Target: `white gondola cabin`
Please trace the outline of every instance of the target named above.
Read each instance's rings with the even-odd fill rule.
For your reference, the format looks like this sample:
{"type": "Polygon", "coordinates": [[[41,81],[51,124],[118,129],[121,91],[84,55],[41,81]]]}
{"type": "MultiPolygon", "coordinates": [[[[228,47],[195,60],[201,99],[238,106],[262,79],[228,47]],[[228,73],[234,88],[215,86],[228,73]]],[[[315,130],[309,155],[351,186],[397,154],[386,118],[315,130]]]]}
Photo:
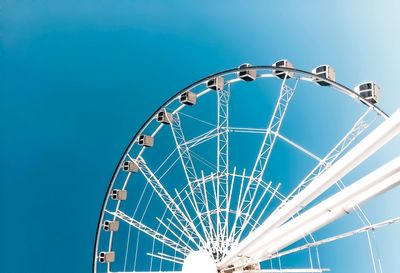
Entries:
{"type": "Polygon", "coordinates": [[[119,227],[119,221],[111,221],[108,220],[104,221],[103,225],[103,229],[106,231],[114,232],[118,231],[119,227]]]}
{"type": "Polygon", "coordinates": [[[197,96],[196,94],[190,91],[184,91],[180,96],[180,101],[182,104],[189,105],[194,105],[196,104],[197,96]]]}
{"type": "MultiPolygon", "coordinates": [[[[336,75],[335,71],[333,67],[329,65],[322,65],[317,67],[312,70],[312,73],[322,78],[324,78],[332,81],[336,81],[336,75]]],[[[317,83],[322,86],[328,86],[331,84],[326,81],[313,77],[313,80],[317,83]]]]}
{"type": "Polygon", "coordinates": [[[378,102],[380,98],[380,88],[376,83],[372,82],[366,82],[364,83],[359,85],[354,88],[354,91],[358,94],[363,98],[373,104],[379,103],[378,102]]]}
{"type": "Polygon", "coordinates": [[[224,84],[224,78],[222,77],[216,77],[207,81],[207,88],[209,88],[213,90],[220,91],[218,90],[223,90],[224,84]]]}
{"type": "Polygon", "coordinates": [[[141,146],[148,147],[152,147],[154,144],[154,138],[152,136],[146,135],[140,135],[138,140],[138,144],[141,146]]]}
{"type": "Polygon", "coordinates": [[[138,172],[139,169],[136,163],[132,161],[124,161],[122,167],[123,167],[123,171],[127,172],[131,172],[134,173],[138,172]]]}
{"type": "Polygon", "coordinates": [[[159,122],[165,124],[169,124],[173,121],[173,117],[172,113],[169,113],[165,110],[161,110],[163,111],[158,112],[156,119],[159,122]]]}
{"type": "MultiPolygon", "coordinates": [[[[243,80],[246,81],[252,81],[256,79],[256,70],[252,69],[254,70],[248,69],[250,70],[242,70],[238,72],[238,77],[243,80]]],[[[239,69],[242,69],[251,67],[251,64],[247,63],[246,63],[239,66],[239,69]]]]}
{"type": "Polygon", "coordinates": [[[102,263],[111,263],[115,261],[115,252],[100,252],[98,258],[99,262],[102,263]]]}
{"type": "Polygon", "coordinates": [[[114,201],[115,200],[123,201],[127,199],[127,191],[125,190],[113,189],[111,193],[111,197],[114,201]]]}
{"type": "MultiPolygon", "coordinates": [[[[294,76],[294,73],[290,71],[285,71],[277,69],[274,69],[272,72],[274,75],[282,79],[284,79],[287,74],[287,78],[290,78],[294,76]]],[[[287,60],[280,60],[271,65],[277,68],[281,67],[286,68],[294,68],[293,64],[287,60]]]]}

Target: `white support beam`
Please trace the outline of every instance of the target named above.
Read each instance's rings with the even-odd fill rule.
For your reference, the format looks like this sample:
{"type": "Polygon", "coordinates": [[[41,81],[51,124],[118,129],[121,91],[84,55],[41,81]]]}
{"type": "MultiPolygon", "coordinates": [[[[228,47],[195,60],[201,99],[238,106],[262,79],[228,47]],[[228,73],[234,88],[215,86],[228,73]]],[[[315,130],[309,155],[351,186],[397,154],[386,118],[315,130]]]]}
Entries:
{"type": "Polygon", "coordinates": [[[289,79],[285,77],[282,83],[280,90],[280,94],[273,113],[272,117],[270,121],[262,144],[257,158],[252,171],[251,176],[255,181],[262,179],[263,174],[267,166],[276,138],[276,134],[271,133],[274,132],[279,133],[280,128],[288,107],[289,103],[291,99],[294,94],[297,84],[297,79],[293,87],[290,86],[286,83],[289,79]]]}
{"type": "Polygon", "coordinates": [[[311,172],[306,176],[286,198],[282,203],[277,209],[279,209],[283,206],[297,194],[302,190],[314,179],[319,175],[328,169],[353,142],[359,136],[368,128],[371,122],[366,122],[366,118],[368,114],[372,111],[372,108],[368,108],[368,110],[358,119],[350,130],[346,134],[331,150],[322,160],[320,160],[319,164],[313,168],[311,172]]]}
{"type": "Polygon", "coordinates": [[[235,273],[237,272],[240,273],[320,273],[328,271],[330,271],[329,269],[325,268],[291,268],[289,269],[267,269],[253,270],[239,271],[235,271],[235,273]]]}
{"type": "Polygon", "coordinates": [[[184,255],[188,255],[192,250],[188,248],[183,246],[171,239],[147,226],[122,212],[122,211],[111,212],[107,211],[110,214],[125,222],[139,230],[144,233],[150,236],[163,244],[184,255]]]}
{"type": "Polygon", "coordinates": [[[179,206],[164,187],[147,165],[145,161],[142,157],[138,157],[137,159],[133,159],[134,161],[145,178],[173,216],[182,227],[185,232],[185,234],[200,250],[202,243],[203,247],[206,244],[203,238],[194,225],[192,220],[184,213],[179,206]]]}
{"type": "MultiPolygon", "coordinates": [[[[247,213],[251,210],[253,202],[258,191],[259,185],[265,171],[275,143],[278,134],[288,107],[289,103],[295,92],[298,80],[292,78],[295,82],[292,88],[287,82],[291,80],[285,77],[281,85],[279,97],[274,109],[274,111],[269,123],[262,143],[250,177],[250,179],[244,193],[244,198],[240,208],[240,211],[247,213]]],[[[241,229],[246,229],[246,226],[242,225],[241,229]]],[[[249,219],[244,219],[248,222],[249,222],[249,219]]],[[[241,238],[234,238],[237,240],[241,238]]],[[[239,233],[242,234],[243,230],[239,233]]]]}
{"type": "MultiPolygon", "coordinates": [[[[218,198],[219,210],[226,208],[229,196],[229,185],[228,181],[229,169],[229,109],[230,87],[230,84],[228,84],[222,89],[217,91],[218,105],[218,109],[217,113],[218,117],[217,128],[218,135],[217,136],[217,172],[216,179],[218,186],[218,198]]],[[[228,211],[224,214],[219,211],[220,227],[221,225],[219,236],[224,243],[228,236],[228,219],[229,215],[228,211]]]]}
{"type": "Polygon", "coordinates": [[[295,196],[284,206],[268,217],[265,222],[230,251],[224,259],[218,264],[221,268],[225,267],[237,260],[238,256],[246,250],[250,246],[255,243],[260,236],[267,234],[271,232],[289,219],[295,214],[325,191],[344,176],[373,154],[393,138],[400,133],[400,110],[397,110],[396,112],[356,145],[346,154],[344,155],[328,169],[314,180],[303,190],[299,194],[295,196]]]}
{"type": "MultiPolygon", "coordinates": [[[[322,268],[321,269],[317,268],[295,268],[293,269],[269,269],[253,270],[239,271],[235,271],[235,273],[285,273],[320,273],[330,271],[330,269],[322,268]]],[[[153,272],[147,271],[149,272],[141,271],[133,271],[131,272],[126,271],[122,272],[109,272],[112,273],[154,273],[155,271],[151,271],[153,272]]],[[[177,271],[156,271],[157,273],[181,273],[183,272],[177,271]]]]}
{"type": "Polygon", "coordinates": [[[310,243],[305,244],[301,246],[277,253],[272,255],[271,258],[272,259],[288,255],[297,252],[314,247],[321,246],[319,245],[325,244],[338,240],[353,236],[362,233],[370,231],[374,231],[383,227],[385,227],[389,225],[395,224],[400,222],[400,217],[396,217],[385,221],[374,224],[364,226],[355,230],[354,230],[340,234],[327,238],[323,239],[310,243]]]}
{"type": "Polygon", "coordinates": [[[197,180],[197,176],[196,172],[191,156],[190,151],[186,143],[185,137],[181,125],[181,121],[178,113],[173,113],[173,119],[170,121],[172,133],[181,159],[182,165],[188,182],[190,185],[193,181],[197,180]]]}
{"type": "Polygon", "coordinates": [[[275,229],[266,235],[259,236],[254,244],[245,250],[243,254],[252,258],[258,261],[260,260],[269,259],[271,255],[277,252],[313,232],[323,227],[356,209],[359,205],[399,185],[400,183],[400,156],[357,181],[343,190],[337,193],[316,205],[292,220],[275,229]]]}

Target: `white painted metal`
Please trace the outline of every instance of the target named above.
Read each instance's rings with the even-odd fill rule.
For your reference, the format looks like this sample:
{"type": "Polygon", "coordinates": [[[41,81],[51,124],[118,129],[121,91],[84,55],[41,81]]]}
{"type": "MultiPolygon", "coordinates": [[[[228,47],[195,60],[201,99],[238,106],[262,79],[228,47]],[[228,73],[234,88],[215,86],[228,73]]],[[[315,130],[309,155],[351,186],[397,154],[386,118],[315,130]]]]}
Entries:
{"type": "Polygon", "coordinates": [[[136,163],[143,175],[166,206],[182,227],[188,237],[197,247],[201,248],[200,244],[205,245],[207,244],[194,226],[192,221],[188,215],[184,214],[182,210],[171,196],[165,189],[162,184],[152,172],[148,167],[146,163],[143,158],[139,157],[139,158],[135,160],[136,163]]]}
{"type": "Polygon", "coordinates": [[[297,194],[301,191],[318,176],[329,168],[342,154],[351,144],[359,136],[368,128],[371,123],[365,121],[367,116],[370,112],[372,108],[369,108],[356,122],[353,126],[348,132],[334,147],[319,163],[296,187],[286,198],[278,208],[279,209],[283,206],[297,194]]]}
{"type": "MultiPolygon", "coordinates": [[[[216,177],[218,185],[218,199],[219,208],[226,208],[228,203],[229,193],[228,180],[229,176],[229,130],[228,132],[229,124],[229,106],[230,88],[230,84],[228,84],[221,89],[217,91],[218,114],[217,139],[217,175],[216,177]]],[[[228,234],[228,223],[229,213],[227,209],[225,214],[219,212],[220,216],[219,232],[218,237],[225,242],[225,238],[227,238],[228,234]]]]}
{"type": "Polygon", "coordinates": [[[164,235],[154,230],[140,222],[141,221],[136,220],[122,212],[123,211],[111,212],[107,211],[107,213],[108,213],[115,216],[119,219],[125,222],[148,235],[152,237],[160,242],[184,255],[186,255],[192,251],[190,248],[183,246],[179,244],[174,240],[168,238],[164,235]]]}
{"type": "MultiPolygon", "coordinates": [[[[289,104],[297,86],[298,81],[296,78],[293,85],[289,86],[287,75],[283,80],[281,85],[280,92],[272,117],[269,123],[261,146],[255,163],[251,174],[251,178],[245,190],[243,199],[239,210],[248,213],[252,210],[252,205],[258,190],[261,179],[262,181],[263,174],[266,169],[276,138],[287,110],[289,104]]],[[[242,224],[237,240],[240,240],[240,238],[247,226],[242,224]]],[[[245,219],[245,222],[248,223],[250,219],[245,219]]]]}
{"type": "MultiPolygon", "coordinates": [[[[157,111],[168,108],[171,115],[169,119],[175,126],[166,120],[154,129],[148,127],[150,121],[146,123],[137,135],[124,156],[124,160],[129,159],[136,162],[139,169],[153,190],[151,197],[158,195],[165,205],[165,212],[172,213],[172,218],[167,218],[166,213],[160,218],[156,218],[159,224],[158,228],[144,225],[143,221],[144,213],[135,221],[135,213],[131,218],[121,210],[119,201],[114,201],[112,211],[107,209],[108,199],[103,206],[101,221],[105,212],[113,216],[113,220],[119,219],[151,237],[162,244],[162,252],[154,248],[147,254],[160,261],[182,264],[184,260],[178,253],[184,256],[199,249],[206,249],[209,253],[222,252],[213,258],[218,259],[231,251],[230,247],[232,243],[238,243],[246,226],[254,230],[272,199],[284,200],[284,196],[278,191],[279,185],[275,188],[261,180],[276,138],[280,138],[292,146],[318,161],[322,161],[319,157],[293,141],[280,135],[279,130],[287,106],[281,105],[282,109],[277,113],[275,108],[276,123],[271,120],[270,126],[266,129],[249,128],[246,133],[265,133],[264,143],[258,159],[261,163],[256,170],[256,163],[250,176],[236,174],[236,166],[233,173],[229,174],[228,135],[233,130],[228,125],[228,99],[225,105],[220,93],[216,90],[218,94],[218,125],[213,124],[195,117],[190,117],[215,128],[188,141],[184,138],[179,116],[181,110],[188,106],[182,103],[178,108],[171,107],[171,102],[166,103],[157,111]],[[181,160],[184,171],[188,182],[187,187],[181,190],[174,189],[177,196],[173,197],[163,186],[164,182],[160,181],[175,163],[171,164],[165,160],[154,173],[143,159],[144,147],[138,153],[131,157],[131,147],[138,144],[137,137],[144,134],[153,140],[162,127],[171,126],[179,156],[175,162],[181,160]],[[190,152],[190,149],[214,138],[218,138],[218,149],[216,172],[199,178],[196,173],[191,157],[213,164],[204,157],[190,152]],[[236,176],[242,179],[236,208],[230,208],[233,194],[233,187],[236,176]],[[257,187],[251,189],[254,197],[259,186],[263,185],[262,199],[249,199],[246,184],[253,184],[257,187]],[[261,205],[265,206],[258,218],[253,219],[255,210],[261,205]],[[166,254],[163,250],[165,246],[175,251],[175,255],[166,254]],[[228,226],[228,219],[233,213],[235,217],[233,226],[228,226]],[[162,169],[162,175],[156,174],[164,164],[168,166],[167,170],[162,169]],[[228,177],[232,178],[232,188],[229,188],[228,177]],[[178,123],[175,123],[175,118],[170,119],[172,115],[178,116],[178,123]],[[262,200],[270,192],[270,199],[262,200]],[[217,216],[216,221],[210,218],[217,216]],[[207,191],[214,195],[207,195],[207,191]],[[159,227],[165,231],[160,232],[159,227]]],[[[321,272],[326,270],[320,268],[314,269],[311,262],[311,268],[295,269],[248,270],[244,272],[263,272],[267,273],[278,272],[321,272]]],[[[282,75],[292,75],[295,80],[312,81],[313,77],[309,74],[282,66],[282,75]]],[[[380,109],[364,100],[345,88],[333,82],[332,87],[369,105],[371,109],[384,116],[386,116],[380,109]]],[[[225,80],[225,86],[230,87],[230,84],[241,81],[234,71],[220,74],[215,76],[225,80]]],[[[199,86],[207,83],[211,77],[192,86],[185,91],[192,90],[197,99],[210,92],[210,89],[197,91],[199,86]]],[[[274,76],[270,72],[272,68],[267,71],[256,67],[252,70],[254,78],[270,78],[274,76]]],[[[304,205],[322,189],[314,189],[299,205],[304,205]]],[[[97,254],[104,249],[98,249],[99,234],[98,233],[96,243],[94,272],[98,272],[96,262],[97,254]]],[[[132,173],[128,173],[122,187],[120,182],[116,188],[125,189],[132,173]]],[[[113,233],[108,232],[109,240],[109,252],[112,246],[113,233]]],[[[138,251],[137,244],[133,270],[135,271],[138,251]]],[[[124,273],[126,271],[126,259],[128,255],[128,242],[125,257],[124,273]]],[[[293,198],[282,209],[286,209],[297,198],[293,198]]],[[[328,168],[330,164],[323,161],[323,167],[328,168]]],[[[111,268],[108,263],[106,272],[111,272],[111,268]]],[[[114,185],[116,176],[114,176],[110,185],[114,185]]],[[[151,200],[147,200],[146,211],[151,200]]],[[[287,78],[283,77],[286,86],[287,78]]],[[[172,157],[174,150],[168,157],[172,157]]],[[[343,172],[348,170],[339,170],[343,172]]]]}
{"type": "Polygon", "coordinates": [[[398,157],[359,180],[340,192],[332,196],[290,221],[275,229],[268,234],[259,236],[255,242],[248,248],[244,250],[242,254],[249,257],[253,260],[257,261],[265,259],[269,259],[271,255],[302,238],[308,234],[332,222],[342,216],[349,213],[362,203],[400,184],[400,157],[398,157]]]}
{"type": "Polygon", "coordinates": [[[312,243],[308,243],[298,247],[284,251],[271,255],[271,259],[277,258],[280,257],[300,251],[306,249],[319,246],[320,245],[332,242],[341,239],[353,236],[362,233],[370,231],[374,231],[381,228],[385,227],[389,225],[395,224],[400,222],[400,217],[396,217],[389,220],[383,221],[375,224],[371,224],[348,232],[336,235],[331,237],[316,241],[312,243]]]}
{"type": "Polygon", "coordinates": [[[219,263],[219,267],[223,268],[231,264],[247,249],[256,242],[261,235],[265,235],[272,231],[283,223],[317,197],[336,182],[393,138],[400,133],[400,110],[397,110],[390,118],[385,121],[328,169],[317,178],[311,182],[308,186],[291,200],[283,207],[268,217],[268,219],[258,228],[230,251],[226,257],[219,263]]]}
{"type": "MultiPolygon", "coordinates": [[[[325,268],[321,269],[313,268],[295,268],[291,269],[269,269],[253,270],[239,271],[235,271],[235,273],[320,273],[330,271],[330,270],[325,268]]],[[[151,271],[135,271],[127,272],[129,271],[126,271],[122,272],[111,272],[114,273],[152,273],[155,271],[149,272],[151,271]]],[[[179,271],[157,271],[160,273],[182,273],[179,271]]]]}

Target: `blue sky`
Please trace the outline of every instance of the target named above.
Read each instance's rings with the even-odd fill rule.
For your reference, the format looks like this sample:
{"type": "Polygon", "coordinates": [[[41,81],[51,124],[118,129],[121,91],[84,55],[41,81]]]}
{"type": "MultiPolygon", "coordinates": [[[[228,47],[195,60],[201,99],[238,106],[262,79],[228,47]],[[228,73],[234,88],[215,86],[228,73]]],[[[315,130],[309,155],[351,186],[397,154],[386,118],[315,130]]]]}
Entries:
{"type": "MultiPolygon", "coordinates": [[[[390,113],[400,106],[400,98],[397,75],[400,53],[399,19],[400,5],[399,1],[305,1],[300,4],[296,1],[266,2],[222,1],[215,3],[211,1],[194,2],[184,1],[13,1],[1,0],[0,5],[0,104],[1,127],[0,140],[0,212],[1,272],[87,272],[91,270],[92,249],[98,215],[105,191],[116,164],[129,141],[139,127],[158,106],[178,90],[203,76],[247,62],[263,65],[268,65],[281,58],[288,58],[299,68],[309,70],[319,64],[328,63],[335,67],[338,81],[350,87],[366,80],[373,80],[379,83],[382,89],[381,107],[390,113]]],[[[395,272],[399,265],[400,249],[399,228],[390,227],[387,233],[380,232],[380,248],[385,254],[386,272],[395,272]]],[[[381,215],[383,210],[396,215],[400,191],[395,190],[371,205],[371,214],[381,215]]],[[[400,143],[398,139],[378,156],[382,162],[398,154],[400,143]]],[[[354,259],[348,262],[350,270],[358,261],[354,259]]],[[[345,260],[337,250],[335,255],[346,264],[345,260]]]]}

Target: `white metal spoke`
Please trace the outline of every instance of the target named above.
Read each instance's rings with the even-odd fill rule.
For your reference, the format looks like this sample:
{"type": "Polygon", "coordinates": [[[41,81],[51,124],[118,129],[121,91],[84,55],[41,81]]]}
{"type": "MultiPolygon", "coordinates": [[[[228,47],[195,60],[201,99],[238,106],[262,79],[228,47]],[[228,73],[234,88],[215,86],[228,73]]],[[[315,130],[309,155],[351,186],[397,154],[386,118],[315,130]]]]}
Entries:
{"type": "Polygon", "coordinates": [[[216,128],[208,131],[187,141],[182,145],[185,145],[190,149],[216,137],[218,133],[216,128]]]}
{"type": "Polygon", "coordinates": [[[107,211],[110,214],[125,222],[134,227],[140,231],[150,236],[165,245],[169,247],[186,256],[187,254],[191,252],[191,249],[189,249],[181,245],[173,240],[168,238],[164,235],[143,224],[142,222],[138,221],[122,212],[122,211],[111,212],[107,211]]]}
{"type": "MultiPolygon", "coordinates": [[[[272,117],[269,123],[260,149],[250,177],[251,177],[244,193],[244,199],[240,210],[248,213],[251,209],[252,204],[258,190],[260,182],[266,169],[274,145],[289,104],[297,86],[298,80],[296,79],[292,88],[286,83],[289,79],[285,77],[281,85],[280,92],[272,117]]],[[[250,219],[246,219],[247,223],[250,219]]]]}
{"type": "Polygon", "coordinates": [[[251,176],[255,181],[262,179],[262,177],[268,163],[269,158],[276,139],[276,134],[272,134],[271,132],[279,133],[282,122],[284,117],[286,113],[287,108],[291,99],[294,94],[297,84],[298,80],[296,80],[294,86],[290,87],[287,83],[288,79],[286,77],[282,83],[279,97],[269,124],[262,144],[258,155],[252,171],[251,176]]]}
{"type": "MultiPolygon", "coordinates": [[[[229,190],[228,185],[229,157],[229,108],[230,86],[229,83],[221,90],[217,91],[217,95],[218,109],[217,113],[218,117],[217,128],[218,132],[217,139],[217,172],[216,176],[218,187],[218,202],[220,210],[227,207],[227,202],[229,190]]],[[[226,222],[228,218],[228,210],[225,215],[222,214],[219,216],[220,220],[220,234],[218,235],[225,243],[227,237],[226,222]]]]}
{"type": "Polygon", "coordinates": [[[166,206],[168,209],[187,233],[188,237],[190,238],[192,242],[196,244],[197,247],[201,248],[198,242],[200,240],[202,244],[205,244],[204,240],[193,225],[192,220],[186,216],[178,205],[166,190],[148,167],[146,163],[143,158],[139,157],[139,158],[135,160],[136,163],[143,175],[166,206]]]}
{"type": "Polygon", "coordinates": [[[189,185],[193,194],[193,200],[197,205],[200,211],[204,211],[204,197],[202,193],[200,184],[197,181],[197,176],[195,168],[191,157],[191,153],[189,148],[186,144],[185,137],[181,125],[181,121],[178,113],[177,112],[173,114],[173,118],[174,119],[170,120],[172,133],[177,147],[178,149],[184,171],[189,185]]]}
{"type": "Polygon", "coordinates": [[[372,122],[368,123],[365,121],[366,117],[370,112],[372,108],[369,108],[356,122],[346,135],[337,143],[334,147],[319,163],[297,186],[287,197],[280,207],[290,200],[310,183],[314,179],[332,165],[352,143],[359,136],[368,128],[371,123],[372,122]]]}
{"type": "Polygon", "coordinates": [[[188,183],[193,183],[191,182],[197,180],[197,176],[195,168],[192,160],[191,157],[190,151],[186,143],[185,137],[181,126],[181,121],[178,113],[175,113],[172,120],[170,121],[171,125],[172,133],[177,147],[181,158],[182,163],[188,183]]]}
{"type": "Polygon", "coordinates": [[[373,230],[376,230],[385,227],[389,225],[395,224],[400,222],[400,217],[396,217],[389,220],[383,221],[375,224],[367,225],[357,229],[347,232],[323,239],[310,243],[305,244],[301,246],[274,254],[271,255],[271,259],[280,257],[288,255],[305,249],[315,247],[332,242],[338,240],[353,236],[359,234],[373,230]]]}
{"type": "Polygon", "coordinates": [[[252,236],[246,237],[241,243],[228,253],[227,257],[222,260],[220,265],[225,266],[229,264],[245,249],[249,247],[260,234],[267,234],[272,231],[283,223],[326,190],[353,169],[374,153],[393,138],[400,133],[400,111],[396,111],[391,117],[386,120],[355,146],[328,169],[314,180],[302,191],[280,209],[271,214],[263,224],[253,232],[252,236]]]}
{"type": "MultiPolygon", "coordinates": [[[[324,272],[329,271],[329,269],[323,268],[319,269],[307,268],[292,268],[290,269],[271,269],[251,270],[242,271],[238,270],[235,270],[235,272],[242,273],[244,272],[249,273],[320,273],[324,272]]],[[[146,271],[135,271],[127,272],[129,271],[123,272],[114,272],[114,271],[111,273],[152,273],[154,272],[146,271]]],[[[178,273],[181,271],[159,271],[159,273],[178,273]]]]}
{"type": "Polygon", "coordinates": [[[400,156],[390,162],[362,178],[345,189],[339,192],[318,204],[294,219],[286,223],[267,234],[263,234],[256,237],[254,233],[250,235],[251,239],[255,239],[253,244],[242,252],[244,255],[252,257],[257,261],[267,259],[273,254],[277,252],[300,239],[304,236],[321,228],[352,211],[359,205],[384,192],[400,184],[400,156]]]}
{"type": "Polygon", "coordinates": [[[176,257],[169,256],[157,254],[149,253],[145,253],[149,256],[160,259],[169,261],[174,263],[183,264],[183,261],[181,260],[177,260],[176,257]]]}

